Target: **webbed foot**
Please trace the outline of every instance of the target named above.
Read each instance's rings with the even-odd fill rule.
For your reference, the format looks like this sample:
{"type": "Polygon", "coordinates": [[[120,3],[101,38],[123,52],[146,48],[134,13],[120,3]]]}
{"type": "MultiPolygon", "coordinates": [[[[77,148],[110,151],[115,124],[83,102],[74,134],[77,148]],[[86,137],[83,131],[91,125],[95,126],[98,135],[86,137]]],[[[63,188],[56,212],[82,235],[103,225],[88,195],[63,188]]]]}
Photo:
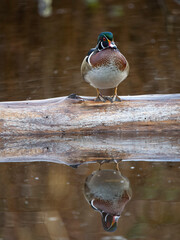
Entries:
{"type": "Polygon", "coordinates": [[[97,98],[94,100],[97,102],[106,102],[106,98],[103,96],[102,95],[97,87],[96,91],[97,89],[97,98]]]}
{"type": "Polygon", "coordinates": [[[117,102],[121,102],[121,99],[118,97],[117,92],[117,86],[114,90],[114,95],[112,97],[112,102],[116,101],[117,102]]]}
{"type": "Polygon", "coordinates": [[[109,96],[107,96],[106,99],[107,100],[111,102],[112,104],[113,102],[113,98],[109,96]]]}
{"type": "Polygon", "coordinates": [[[100,95],[99,94],[95,100],[95,102],[106,102],[106,99],[102,96],[100,95]]]}
{"type": "Polygon", "coordinates": [[[117,102],[121,102],[120,96],[119,98],[117,95],[114,95],[112,98],[112,102],[116,101],[117,102]]]}

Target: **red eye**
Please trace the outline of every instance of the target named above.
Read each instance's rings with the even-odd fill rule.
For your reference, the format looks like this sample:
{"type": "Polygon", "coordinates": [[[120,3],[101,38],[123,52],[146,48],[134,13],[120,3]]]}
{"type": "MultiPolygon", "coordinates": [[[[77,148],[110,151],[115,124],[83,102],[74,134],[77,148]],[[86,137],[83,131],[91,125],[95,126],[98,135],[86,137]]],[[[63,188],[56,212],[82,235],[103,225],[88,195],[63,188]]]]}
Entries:
{"type": "Polygon", "coordinates": [[[103,41],[106,41],[106,39],[107,38],[103,37],[103,41]]]}

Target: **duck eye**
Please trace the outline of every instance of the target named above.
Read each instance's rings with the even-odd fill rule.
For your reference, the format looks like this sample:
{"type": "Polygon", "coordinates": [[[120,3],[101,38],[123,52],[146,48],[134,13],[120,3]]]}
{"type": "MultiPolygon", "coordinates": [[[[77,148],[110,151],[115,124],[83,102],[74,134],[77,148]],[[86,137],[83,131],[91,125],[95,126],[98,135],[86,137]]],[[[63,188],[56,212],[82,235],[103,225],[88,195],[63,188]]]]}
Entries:
{"type": "Polygon", "coordinates": [[[107,38],[103,37],[103,41],[106,41],[106,39],[107,38]]]}

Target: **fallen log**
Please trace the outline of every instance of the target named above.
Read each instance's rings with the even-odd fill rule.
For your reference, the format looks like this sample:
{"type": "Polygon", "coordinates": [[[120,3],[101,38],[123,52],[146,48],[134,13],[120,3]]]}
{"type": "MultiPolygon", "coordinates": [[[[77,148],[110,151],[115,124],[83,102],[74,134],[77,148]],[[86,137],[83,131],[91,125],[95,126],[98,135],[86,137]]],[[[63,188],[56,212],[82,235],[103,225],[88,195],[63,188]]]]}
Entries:
{"type": "Polygon", "coordinates": [[[104,103],[102,102],[94,102],[94,98],[85,97],[81,97],[72,94],[68,97],[62,97],[43,100],[38,100],[14,102],[0,102],[0,135],[21,135],[44,134],[82,134],[102,132],[144,131],[167,131],[180,130],[180,126],[179,122],[180,118],[180,94],[152,95],[130,96],[121,97],[122,101],[112,103],[108,101],[104,103]]]}
{"type": "Polygon", "coordinates": [[[122,161],[120,160],[129,161],[180,161],[179,133],[177,131],[173,132],[154,133],[144,132],[127,132],[119,134],[100,134],[88,136],[52,136],[48,135],[44,136],[2,136],[0,138],[0,162],[25,162],[42,161],[75,166],[85,163],[107,161],[122,161]]]}

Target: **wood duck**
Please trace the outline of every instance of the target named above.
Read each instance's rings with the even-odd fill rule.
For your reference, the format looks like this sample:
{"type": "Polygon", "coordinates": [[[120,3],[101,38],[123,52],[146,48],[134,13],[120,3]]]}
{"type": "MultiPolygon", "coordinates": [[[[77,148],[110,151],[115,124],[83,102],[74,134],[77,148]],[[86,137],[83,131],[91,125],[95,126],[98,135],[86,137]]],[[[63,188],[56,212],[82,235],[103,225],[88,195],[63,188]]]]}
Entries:
{"type": "Polygon", "coordinates": [[[89,176],[87,178],[85,182],[84,189],[85,198],[94,210],[100,212],[102,219],[102,223],[105,230],[109,232],[114,232],[117,228],[117,223],[120,216],[124,208],[127,203],[131,198],[132,194],[128,178],[123,177],[119,171],[109,170],[99,170],[94,172],[89,176]]]}
{"type": "Polygon", "coordinates": [[[128,62],[124,56],[120,52],[114,42],[113,35],[111,32],[103,32],[99,34],[97,44],[95,48],[92,48],[84,59],[81,66],[81,74],[85,81],[89,83],[92,87],[96,88],[97,92],[97,96],[96,101],[101,101],[106,102],[104,101],[109,100],[112,102],[116,101],[120,101],[120,99],[117,95],[117,88],[120,83],[128,76],[129,70],[129,66],[128,62]],[[110,97],[103,96],[100,91],[104,89],[110,89],[114,87],[114,96],[110,97]]]}

